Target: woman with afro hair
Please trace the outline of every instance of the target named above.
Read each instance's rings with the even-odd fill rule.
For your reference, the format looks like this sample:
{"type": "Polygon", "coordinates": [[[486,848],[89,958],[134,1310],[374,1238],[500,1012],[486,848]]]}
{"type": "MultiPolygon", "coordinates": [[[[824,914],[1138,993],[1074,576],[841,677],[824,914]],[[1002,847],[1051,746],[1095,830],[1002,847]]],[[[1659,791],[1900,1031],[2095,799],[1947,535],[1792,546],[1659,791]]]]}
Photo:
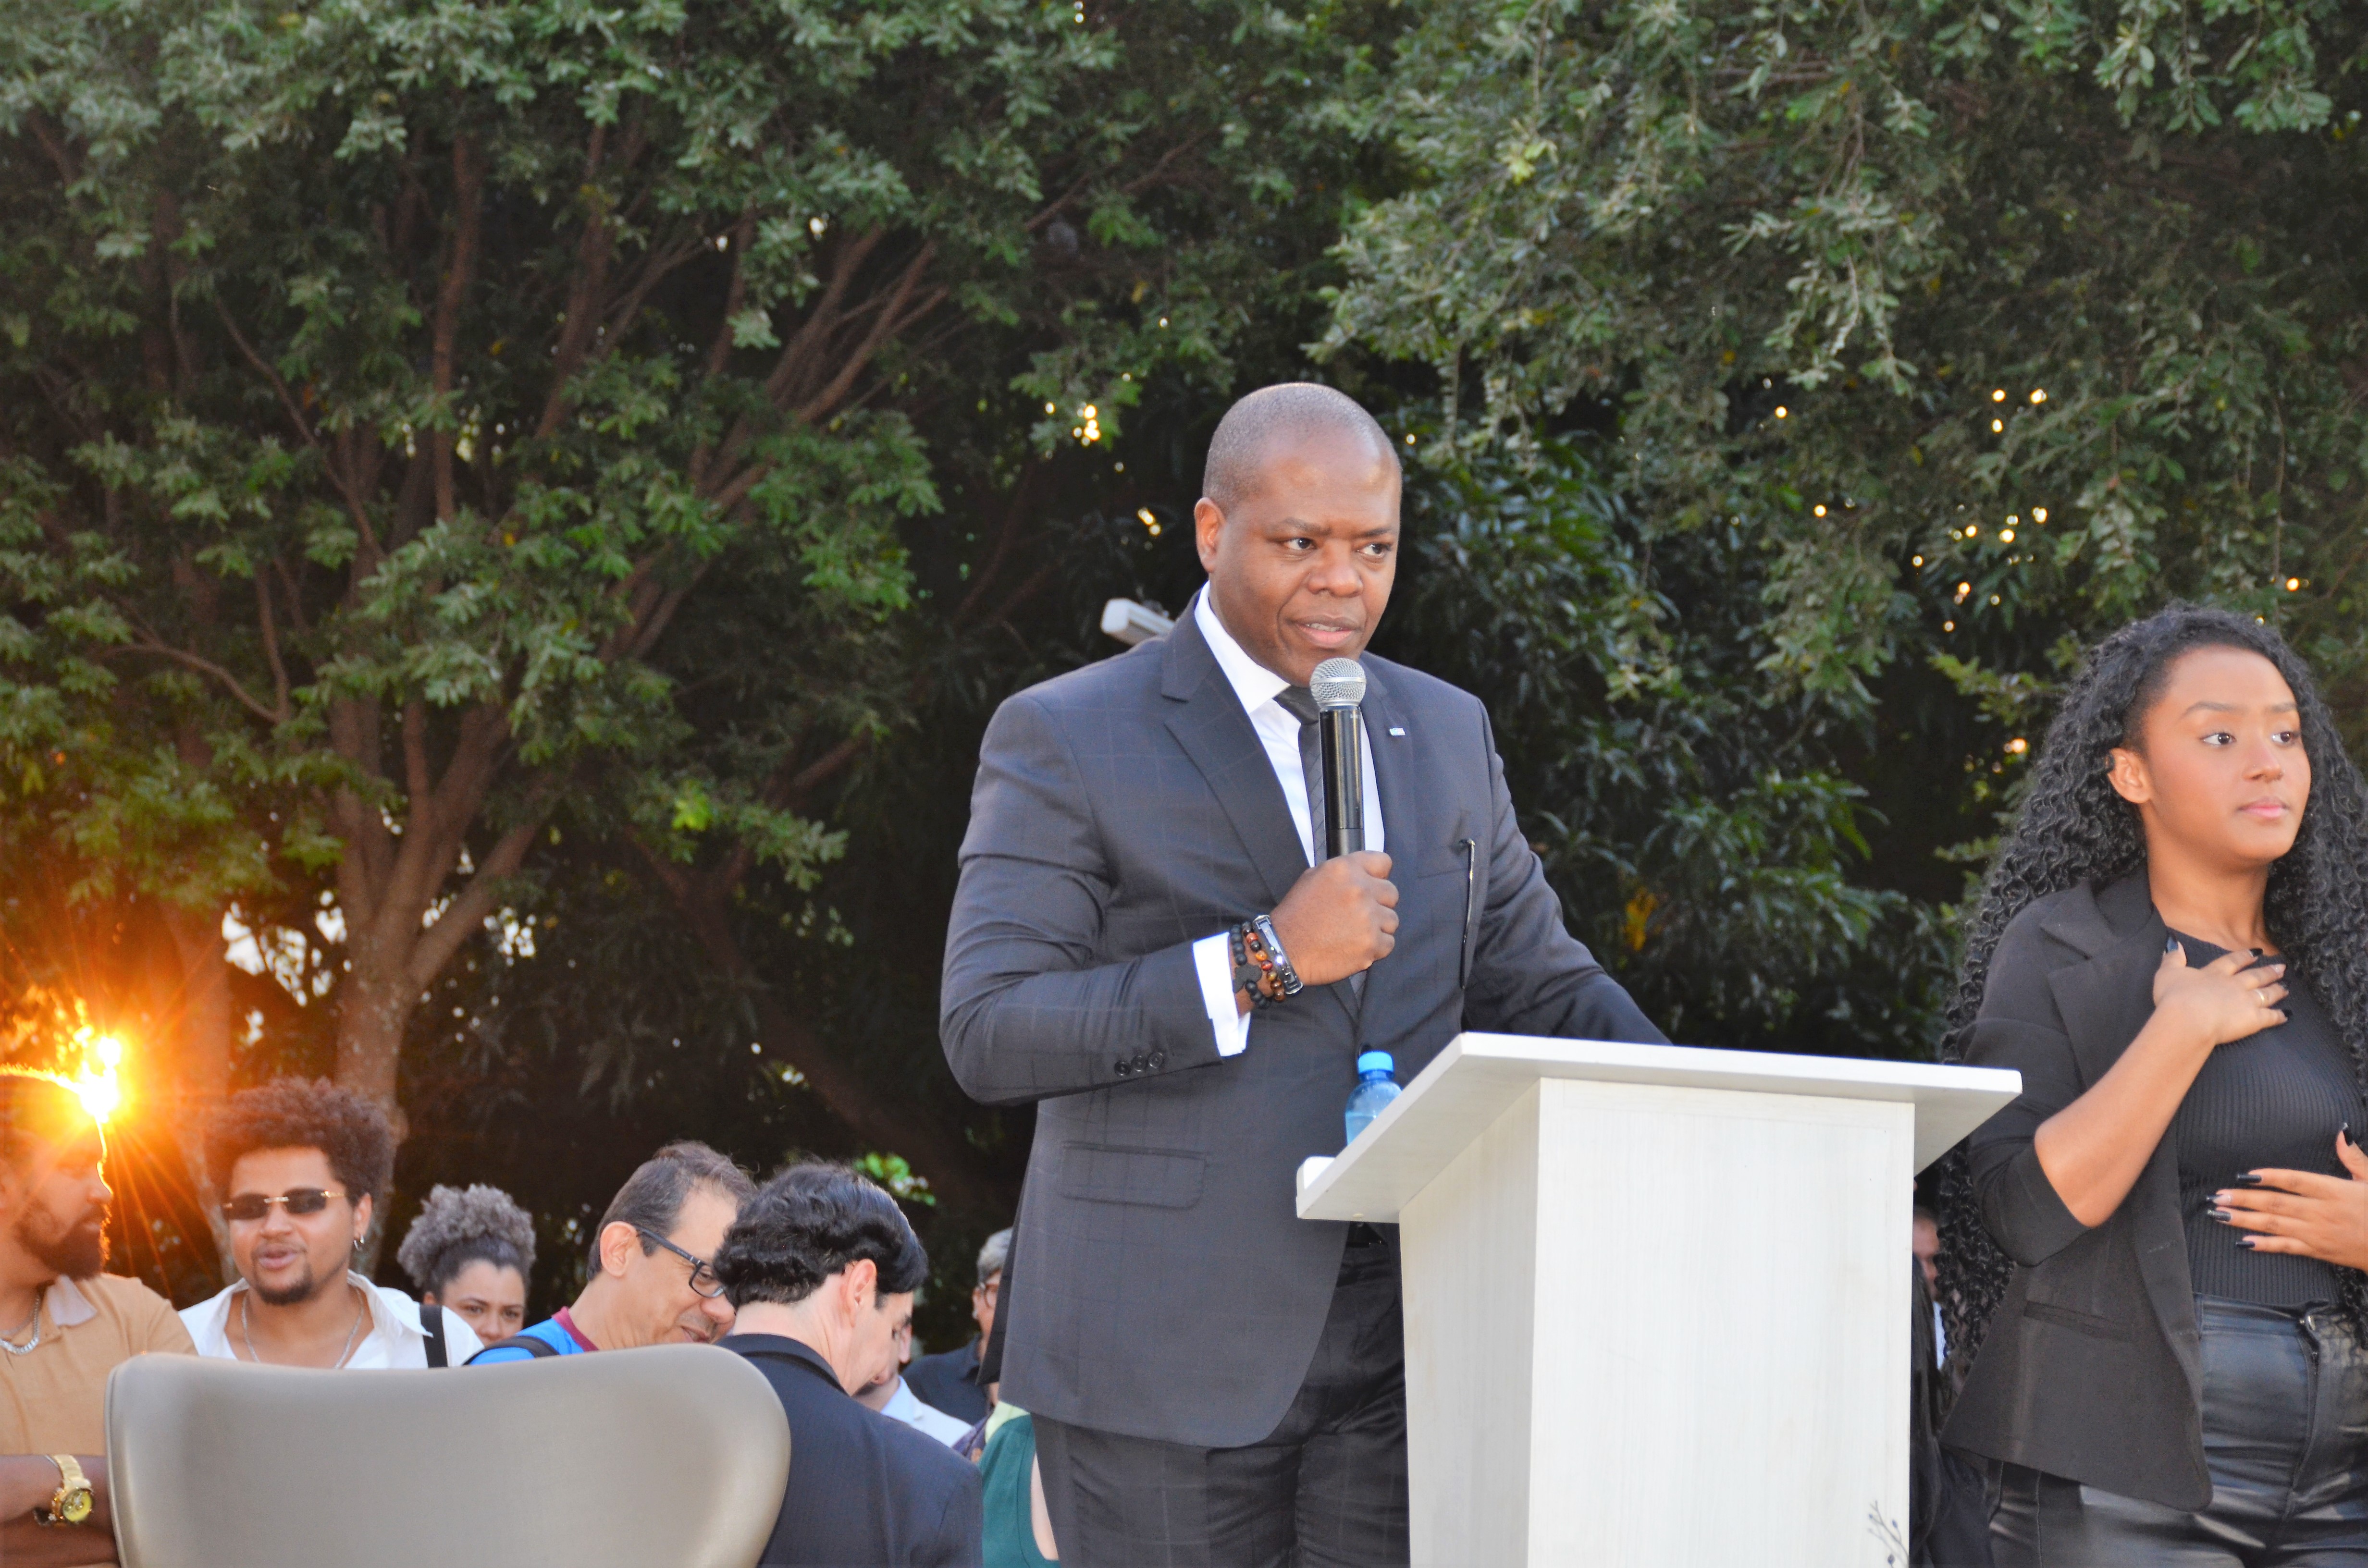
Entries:
{"type": "Polygon", "coordinates": [[[463,1188],[435,1186],[398,1249],[397,1261],[419,1287],[423,1304],[438,1304],[466,1321],[484,1344],[493,1346],[522,1329],[534,1256],[534,1232],[531,1219],[505,1190],[479,1183],[463,1188]]]}
{"type": "Polygon", "coordinates": [[[1943,1440],[1984,1464],[1997,1568],[2201,1568],[2368,1564],[2367,1160],[2351,1138],[2368,1131],[2362,1091],[2368,1026],[2368,797],[2304,662],[2253,617],[2177,606],[2108,637],[2069,686],[1974,916],[1944,1054],[2022,1074],[2022,1096],[1971,1138],[1944,1172],[1943,1290],[1955,1368],[1968,1366],[1943,1440]]]}

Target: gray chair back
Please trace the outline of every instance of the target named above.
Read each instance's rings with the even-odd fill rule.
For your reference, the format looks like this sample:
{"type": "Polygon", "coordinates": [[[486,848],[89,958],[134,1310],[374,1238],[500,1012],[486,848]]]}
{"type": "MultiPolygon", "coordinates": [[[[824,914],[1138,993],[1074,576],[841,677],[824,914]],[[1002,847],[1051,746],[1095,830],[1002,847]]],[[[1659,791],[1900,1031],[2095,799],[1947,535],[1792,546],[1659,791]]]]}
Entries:
{"type": "Polygon", "coordinates": [[[184,1356],[142,1355],[114,1369],[106,1391],[106,1428],[117,1542],[121,1568],[226,1568],[237,1564],[304,1564],[308,1568],[437,1568],[440,1564],[644,1568],[753,1568],[780,1511],[791,1443],[780,1400],[752,1364],[717,1346],[673,1346],[462,1369],[333,1371],[272,1368],[184,1356]]]}

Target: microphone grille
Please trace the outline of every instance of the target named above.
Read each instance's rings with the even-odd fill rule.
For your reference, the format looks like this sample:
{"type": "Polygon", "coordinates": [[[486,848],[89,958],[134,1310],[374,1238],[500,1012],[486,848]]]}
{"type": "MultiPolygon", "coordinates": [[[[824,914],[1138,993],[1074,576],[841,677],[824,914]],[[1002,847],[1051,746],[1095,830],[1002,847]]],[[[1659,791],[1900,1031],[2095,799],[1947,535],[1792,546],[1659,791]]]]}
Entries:
{"type": "Polygon", "coordinates": [[[1311,694],[1320,710],[1353,709],[1360,706],[1366,690],[1366,676],[1360,665],[1353,659],[1333,658],[1317,665],[1309,682],[1311,694]]]}

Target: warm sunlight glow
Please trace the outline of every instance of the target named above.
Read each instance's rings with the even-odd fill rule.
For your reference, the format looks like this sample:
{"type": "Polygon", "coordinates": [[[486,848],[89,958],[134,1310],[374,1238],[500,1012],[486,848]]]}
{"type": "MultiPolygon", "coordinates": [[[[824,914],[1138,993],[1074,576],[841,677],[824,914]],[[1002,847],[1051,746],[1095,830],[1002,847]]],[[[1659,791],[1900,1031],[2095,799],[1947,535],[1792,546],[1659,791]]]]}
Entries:
{"type": "Polygon", "coordinates": [[[121,1043],[111,1035],[99,1034],[86,1025],[74,1033],[74,1043],[82,1059],[77,1072],[63,1081],[73,1089],[95,1121],[104,1125],[122,1108],[122,1094],[119,1073],[123,1054],[121,1043]]]}

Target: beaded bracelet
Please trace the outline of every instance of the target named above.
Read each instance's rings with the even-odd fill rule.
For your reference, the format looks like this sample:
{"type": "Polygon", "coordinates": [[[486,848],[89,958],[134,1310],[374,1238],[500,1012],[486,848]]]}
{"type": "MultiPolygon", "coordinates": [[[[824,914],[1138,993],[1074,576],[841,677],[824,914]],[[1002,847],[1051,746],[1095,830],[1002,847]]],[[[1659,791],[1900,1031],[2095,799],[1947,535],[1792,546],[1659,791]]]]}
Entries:
{"type": "Polygon", "coordinates": [[[1272,971],[1255,957],[1250,944],[1255,938],[1255,928],[1248,922],[1229,929],[1227,934],[1235,989],[1247,992],[1253,1011],[1265,1009],[1281,1000],[1281,995],[1269,990],[1267,982],[1272,971]]]}

